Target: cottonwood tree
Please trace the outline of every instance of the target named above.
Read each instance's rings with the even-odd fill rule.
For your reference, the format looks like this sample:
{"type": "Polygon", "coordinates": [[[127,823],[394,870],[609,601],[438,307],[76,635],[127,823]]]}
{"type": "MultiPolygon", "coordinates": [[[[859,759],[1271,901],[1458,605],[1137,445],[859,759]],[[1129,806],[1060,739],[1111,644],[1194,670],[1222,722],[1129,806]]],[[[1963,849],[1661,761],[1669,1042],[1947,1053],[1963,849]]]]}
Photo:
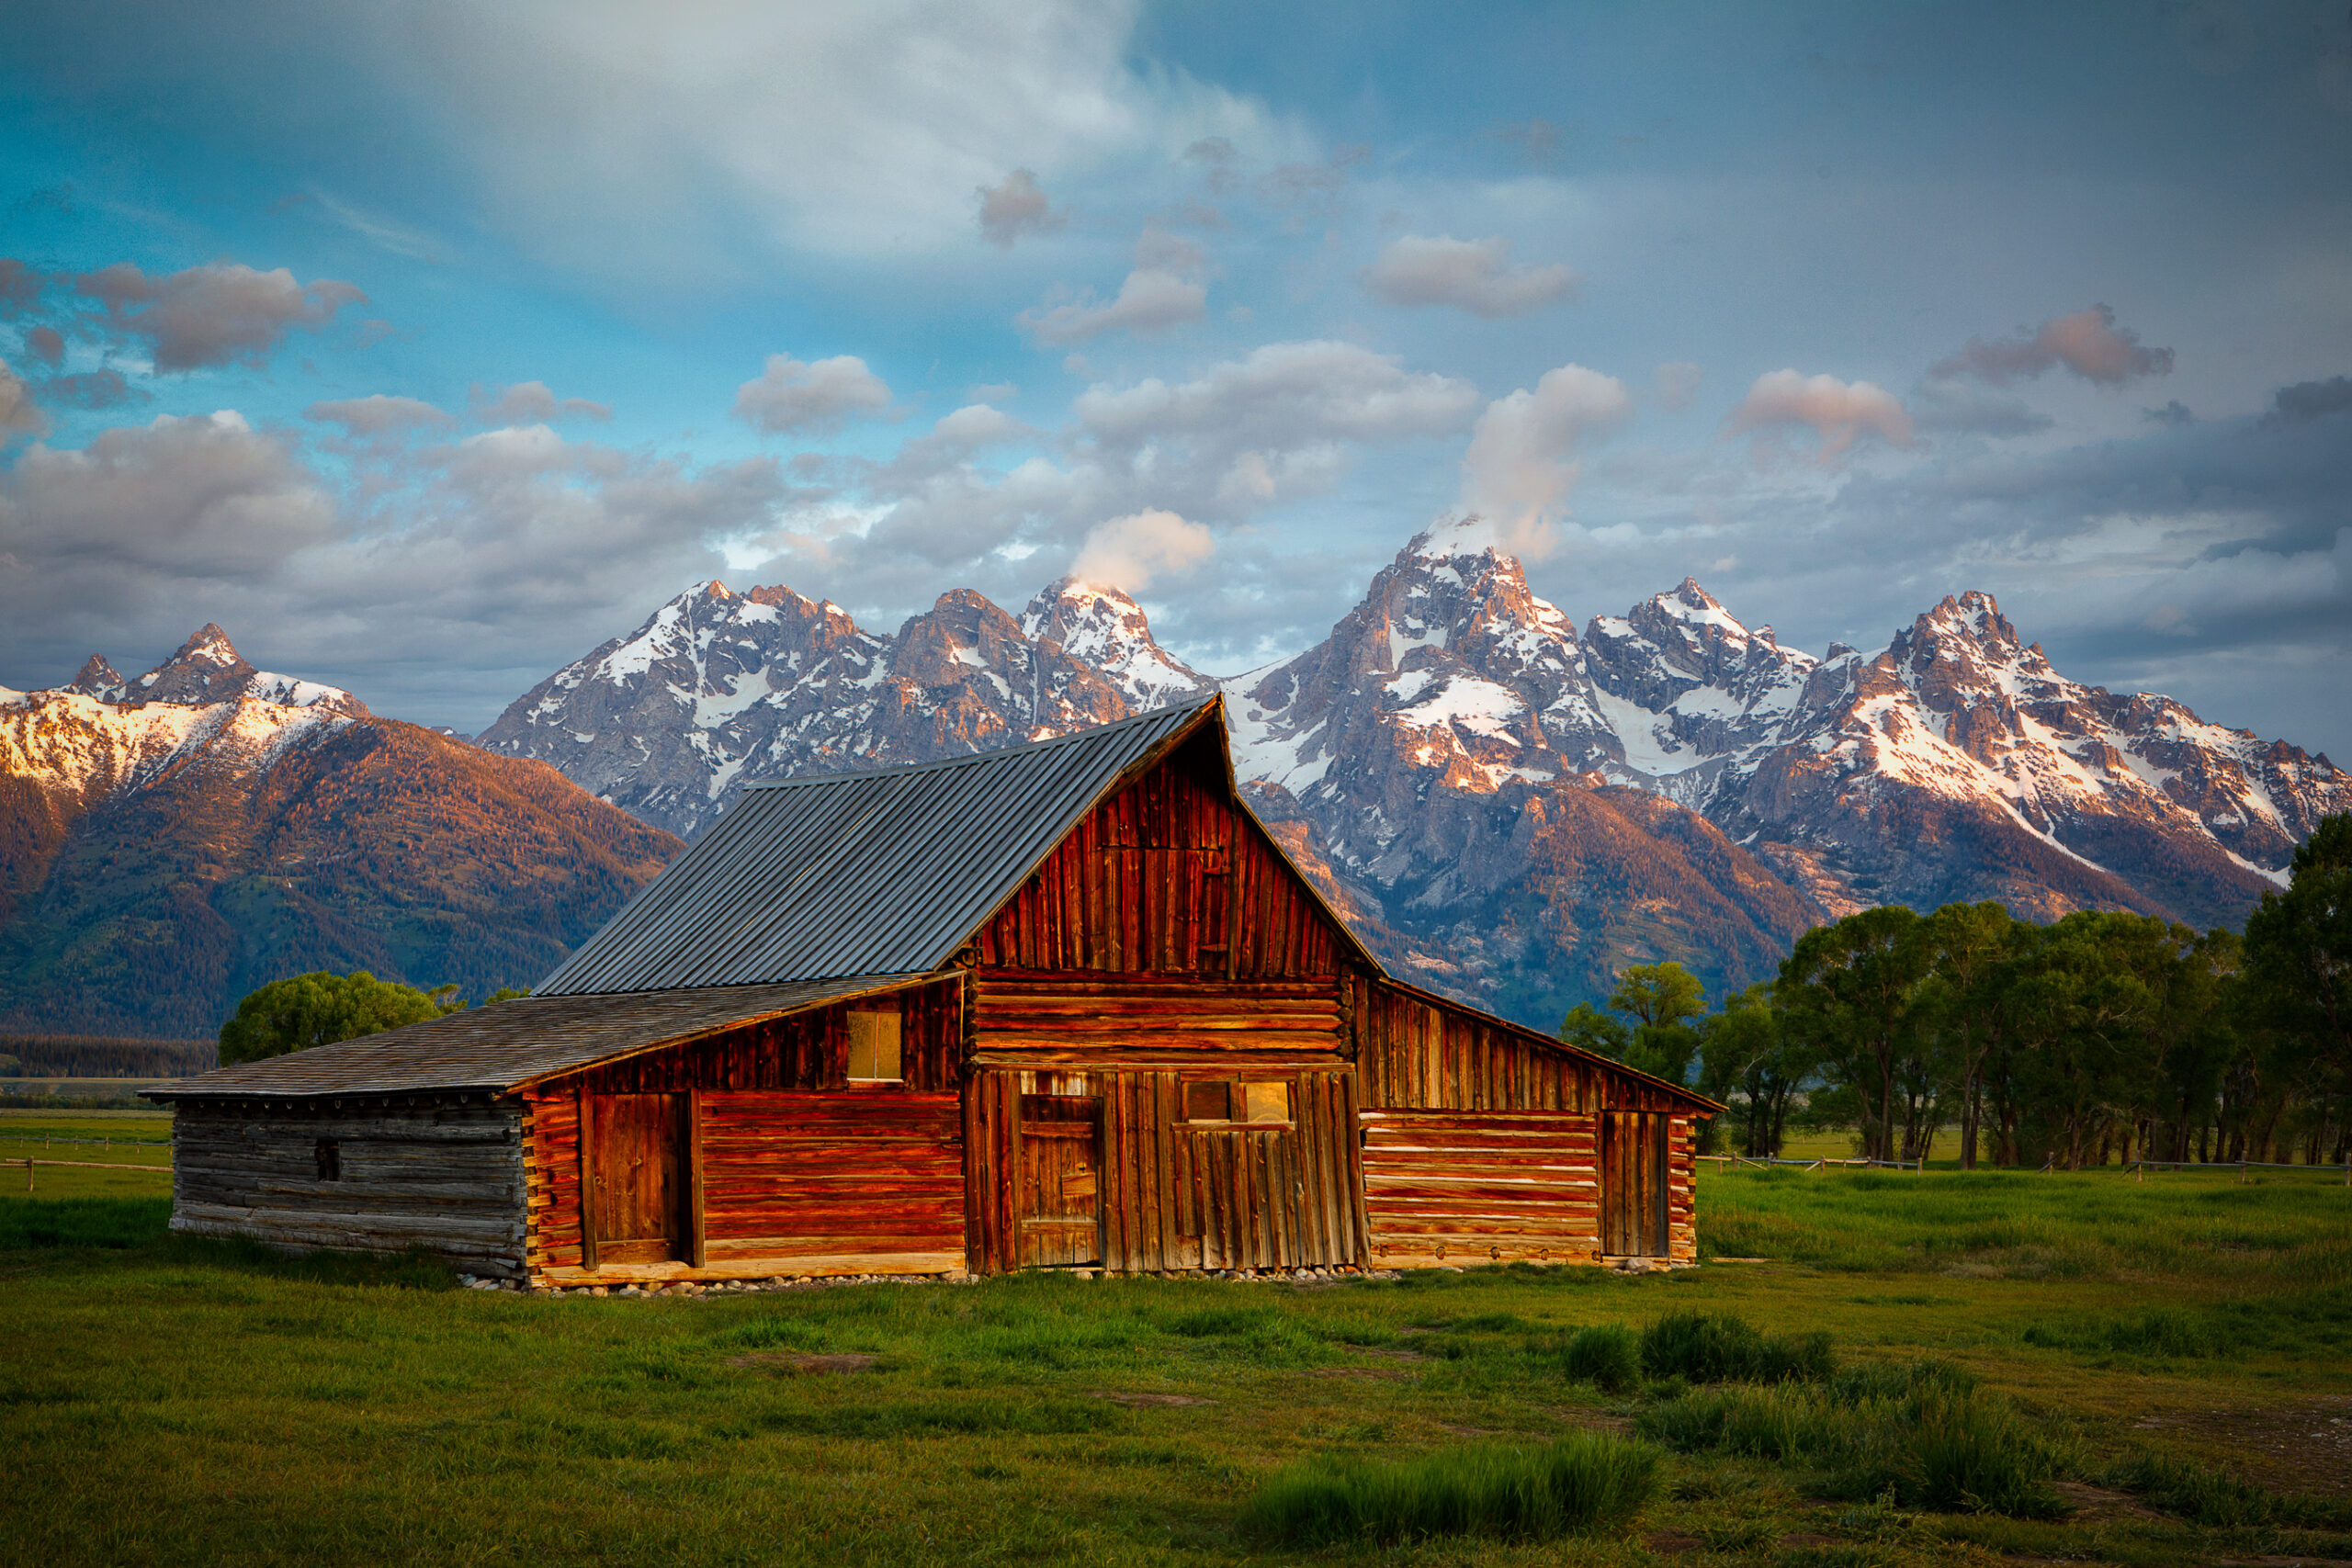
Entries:
{"type": "Polygon", "coordinates": [[[358,971],[345,976],[320,971],[269,983],[245,997],[220,1032],[219,1056],[222,1066],[262,1059],[319,1045],[345,1041],[421,1021],[464,1008],[452,984],[427,991],[358,971]]]}

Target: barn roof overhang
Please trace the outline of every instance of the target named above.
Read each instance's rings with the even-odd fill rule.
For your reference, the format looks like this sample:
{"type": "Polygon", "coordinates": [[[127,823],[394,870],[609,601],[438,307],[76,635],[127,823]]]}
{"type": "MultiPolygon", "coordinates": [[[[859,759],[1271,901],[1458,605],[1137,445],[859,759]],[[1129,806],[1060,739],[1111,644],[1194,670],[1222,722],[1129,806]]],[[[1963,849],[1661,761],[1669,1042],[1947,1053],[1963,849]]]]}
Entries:
{"type": "Polygon", "coordinates": [[[141,1091],[158,1101],[322,1100],[455,1093],[503,1094],[646,1052],[680,1045],[750,1024],[868,997],[896,993],[942,978],[933,975],[869,975],[790,984],[662,990],[616,996],[592,995],[517,998],[353,1040],[233,1066],[141,1091]]]}

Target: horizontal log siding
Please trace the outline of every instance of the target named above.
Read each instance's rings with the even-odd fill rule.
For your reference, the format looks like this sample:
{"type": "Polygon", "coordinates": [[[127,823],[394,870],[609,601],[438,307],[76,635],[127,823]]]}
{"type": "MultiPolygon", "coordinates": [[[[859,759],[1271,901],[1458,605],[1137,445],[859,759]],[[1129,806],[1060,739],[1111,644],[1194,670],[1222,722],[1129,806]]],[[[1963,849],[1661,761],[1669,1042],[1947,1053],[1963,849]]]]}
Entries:
{"type": "Polygon", "coordinates": [[[973,1047],[983,1062],[1026,1065],[1060,1064],[1144,1065],[1144,1057],[1182,1060],[1202,1052],[1277,1058],[1339,1055],[1343,1041],[1340,990],[1333,980],[1231,982],[1192,976],[1136,975],[1120,976],[983,968],[973,973],[973,1047]]]}
{"type": "Polygon", "coordinates": [[[244,1235],[282,1247],[395,1253],[418,1246],[479,1275],[520,1276],[525,1265],[523,1119],[513,1104],[352,1108],[219,1105],[192,1100],[179,1106],[174,1126],[174,1231],[244,1235]],[[315,1151],[320,1139],[335,1140],[340,1179],[320,1179],[315,1151]]]}
{"type": "Polygon", "coordinates": [[[1161,765],[1099,807],[1079,824],[980,933],[978,954],[983,966],[1131,973],[1187,972],[1251,979],[1337,975],[1345,941],[1261,828],[1186,767],[1161,765]]]}
{"type": "MultiPolygon", "coordinates": [[[[1231,1076],[1232,1067],[1140,1070],[1100,1065],[1085,1078],[1101,1101],[1100,1212],[1102,1268],[1118,1272],[1319,1267],[1361,1263],[1365,1258],[1351,1130],[1355,1121],[1354,1074],[1342,1064],[1250,1070],[1250,1081],[1285,1081],[1291,1086],[1292,1123],[1261,1129],[1195,1129],[1183,1122],[1186,1083],[1231,1076]]],[[[966,1102],[969,1265],[976,1272],[1005,1272],[1017,1266],[1020,1068],[989,1066],[975,1069],[966,1102]]]]}
{"type": "Polygon", "coordinates": [[[1499,1260],[1592,1261],[1600,1253],[1595,1117],[1589,1113],[1557,1111],[1460,1112],[1366,1110],[1361,1116],[1364,1194],[1374,1261],[1388,1267],[1499,1260]]]}
{"type": "Polygon", "coordinates": [[[960,1267],[962,1182],[956,1122],[963,1029],[962,982],[951,980],[759,1023],[549,1080],[525,1092],[531,1272],[569,1280],[582,1267],[577,1095],[700,1091],[705,1141],[705,1269],[678,1264],[605,1266],[598,1279],[729,1277],[771,1274],[949,1270],[960,1267]],[[900,1009],[903,1084],[850,1087],[847,1078],[848,1012],[893,1006],[900,1009]],[[840,1170],[843,1160],[870,1164],[874,1184],[862,1197],[852,1193],[840,1170]]]}
{"type": "Polygon", "coordinates": [[[1668,1122],[1668,1256],[1675,1260],[1696,1261],[1698,1256],[1695,1225],[1695,1156],[1699,1128],[1697,1118],[1675,1115],[1668,1122]]]}
{"type": "Polygon", "coordinates": [[[1672,1112],[1668,1145],[1670,1254],[1680,1259],[1697,1256],[1690,1196],[1696,1123],[1686,1102],[1660,1087],[1478,1015],[1405,992],[1375,977],[1351,977],[1348,983],[1362,1075],[1364,1198],[1373,1258],[1385,1265],[1506,1258],[1590,1261],[1600,1255],[1597,1113],[1606,1110],[1672,1112]]]}
{"type": "Polygon", "coordinates": [[[897,1254],[962,1254],[964,1179],[957,1097],[946,1094],[906,1094],[863,1089],[841,1093],[719,1092],[702,1096],[705,1172],[705,1232],[712,1257],[854,1255],[873,1258],[880,1267],[897,1254]]]}

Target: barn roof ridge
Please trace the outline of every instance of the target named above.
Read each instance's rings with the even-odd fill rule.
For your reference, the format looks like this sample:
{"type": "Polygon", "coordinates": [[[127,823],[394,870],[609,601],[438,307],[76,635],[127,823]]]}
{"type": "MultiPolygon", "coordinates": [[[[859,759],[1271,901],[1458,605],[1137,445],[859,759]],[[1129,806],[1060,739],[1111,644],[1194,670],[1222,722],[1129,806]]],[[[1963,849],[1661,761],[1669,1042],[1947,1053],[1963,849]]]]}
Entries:
{"type": "Polygon", "coordinates": [[[1045,739],[1016,742],[1012,745],[918,762],[899,763],[746,783],[745,794],[830,787],[850,779],[867,780],[892,778],[995,763],[1012,752],[1064,746],[1100,739],[1105,731],[1162,721],[1178,713],[1197,716],[1201,710],[1222,704],[1222,693],[1214,693],[1190,703],[1174,703],[1125,718],[1045,739]]]}

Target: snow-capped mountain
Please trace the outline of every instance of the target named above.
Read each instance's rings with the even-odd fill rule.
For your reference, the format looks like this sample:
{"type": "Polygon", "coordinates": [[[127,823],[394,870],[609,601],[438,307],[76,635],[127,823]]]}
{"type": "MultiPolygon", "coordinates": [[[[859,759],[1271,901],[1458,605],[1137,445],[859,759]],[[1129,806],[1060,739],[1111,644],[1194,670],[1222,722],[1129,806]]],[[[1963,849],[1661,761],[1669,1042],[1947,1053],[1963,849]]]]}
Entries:
{"type": "Polygon", "coordinates": [[[669,602],[632,634],[606,643],[520,697],[478,740],[492,751],[546,760],[597,795],[688,838],[705,829],[751,780],[933,760],[1114,720],[1210,689],[1211,682],[1157,647],[1141,609],[1124,594],[1065,579],[1039,593],[1017,621],[976,592],[952,592],[888,637],[861,630],[840,607],[775,586],[739,594],[713,581],[669,602]]]}
{"type": "Polygon", "coordinates": [[[73,682],[60,688],[20,693],[0,687],[0,776],[76,801],[79,810],[141,785],[184,763],[244,770],[266,769],[284,750],[370,716],[365,705],[345,690],[257,670],[239,655],[218,626],[207,625],[166,661],[133,681],[119,675],[102,656],[92,655],[73,682]]]}
{"type": "Polygon", "coordinates": [[[0,1027],[40,1032],[207,1035],[247,989],[271,979],[325,966],[429,984],[456,980],[470,994],[537,980],[677,851],[677,840],[591,797],[550,769],[483,754],[469,744],[379,716],[342,689],[256,670],[210,625],[156,669],[127,680],[97,655],[64,687],[0,694],[0,1027]]]}
{"type": "Polygon", "coordinates": [[[1977,592],[1944,601],[1872,655],[1835,644],[1818,658],[1742,623],[1693,581],[1583,627],[1531,591],[1521,566],[1466,523],[1437,525],[1410,540],[1322,642],[1291,659],[1214,683],[1157,646],[1142,611],[1122,593],[1065,579],[1042,592],[1016,621],[973,592],[950,593],[890,637],[860,630],[839,609],[775,587],[739,595],[707,583],[534,689],[481,739],[487,747],[548,760],[604,797],[684,834],[704,828],[748,780],[940,757],[1059,733],[1221,687],[1252,803],[1383,952],[1437,985],[1547,1025],[1567,1001],[1601,992],[1624,964],[1674,957],[1721,987],[1767,977],[1806,925],[1874,903],[1996,898],[2042,919],[2079,908],[2130,908],[2207,924],[2242,919],[2321,816],[2352,808],[2352,783],[2326,759],[2208,723],[2167,697],[2120,695],[2064,679],[1977,592]]]}
{"type": "Polygon", "coordinates": [[[2118,694],[2061,677],[1980,592],[1943,601],[1873,656],[1834,645],[1823,659],[1781,647],[1769,627],[1747,628],[1693,581],[1576,633],[1562,612],[1529,592],[1518,564],[1441,526],[1409,543],[1327,641],[1293,660],[1227,682],[1245,772],[1287,792],[1324,834],[1340,866],[1386,886],[1448,875],[1426,832],[1430,788],[1470,797],[1573,775],[1646,789],[1691,807],[1767,861],[1826,914],[1891,900],[1927,908],[1954,898],[1996,897],[2044,919],[2077,908],[2131,908],[2204,923],[2242,919],[2322,816],[2352,808],[2352,781],[2325,758],[2207,722],[2168,697],[2118,694]]]}

